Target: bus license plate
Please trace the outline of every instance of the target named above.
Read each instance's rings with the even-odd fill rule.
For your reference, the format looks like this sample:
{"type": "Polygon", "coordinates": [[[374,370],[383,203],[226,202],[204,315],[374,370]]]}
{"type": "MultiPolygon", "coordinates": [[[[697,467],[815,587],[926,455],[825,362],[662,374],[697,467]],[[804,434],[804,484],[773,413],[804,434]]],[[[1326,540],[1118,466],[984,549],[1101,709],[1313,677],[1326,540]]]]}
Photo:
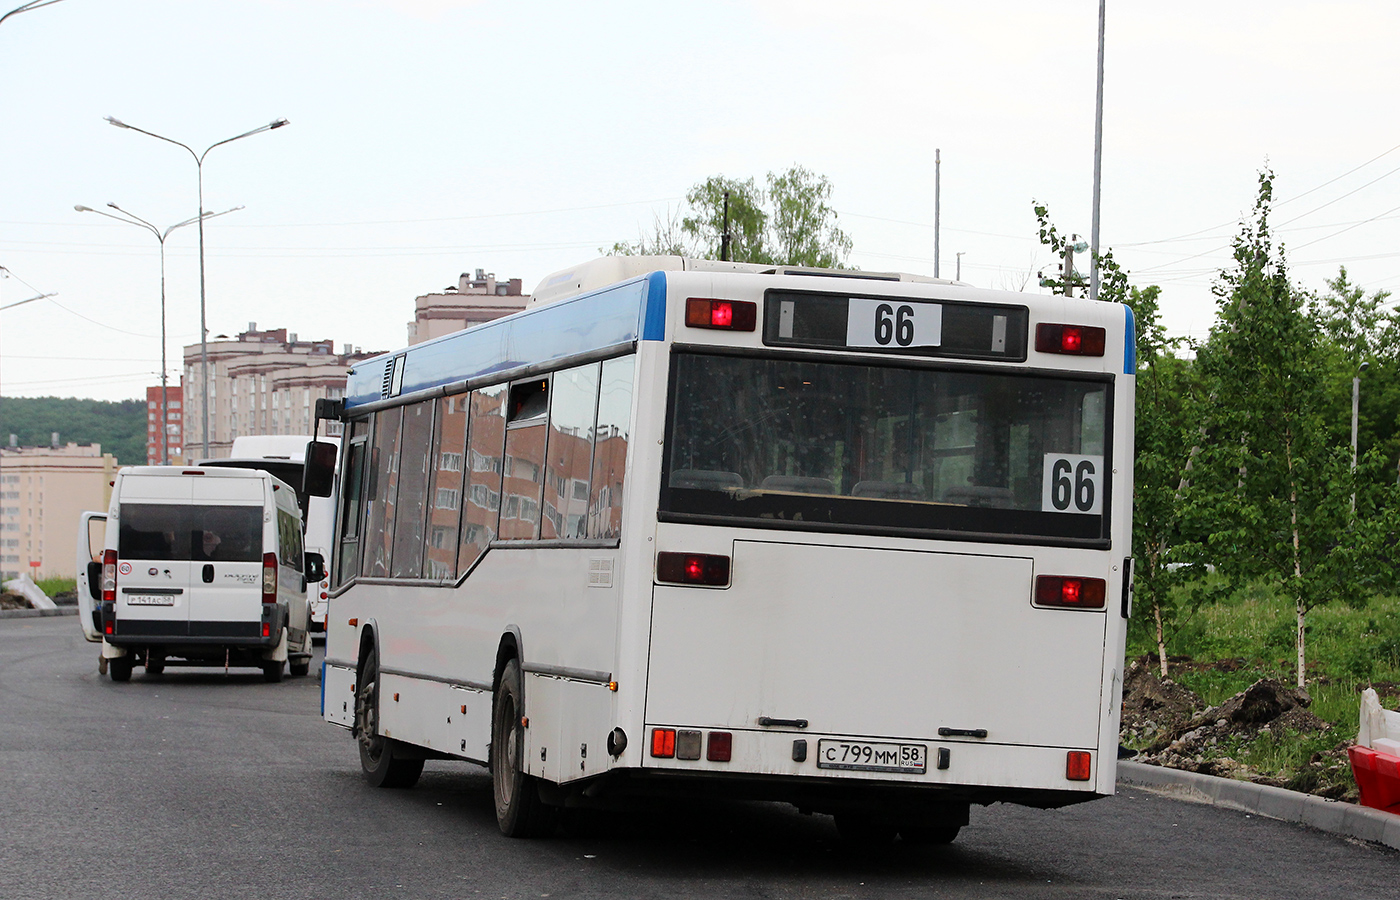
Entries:
{"type": "Polygon", "coordinates": [[[847,770],[889,772],[912,774],[926,774],[927,752],[926,745],[885,742],[868,742],[833,740],[819,740],[818,744],[817,763],[819,768],[847,770]]]}
{"type": "Polygon", "coordinates": [[[128,606],[173,606],[175,599],[173,595],[129,594],[124,596],[125,601],[128,606]]]}

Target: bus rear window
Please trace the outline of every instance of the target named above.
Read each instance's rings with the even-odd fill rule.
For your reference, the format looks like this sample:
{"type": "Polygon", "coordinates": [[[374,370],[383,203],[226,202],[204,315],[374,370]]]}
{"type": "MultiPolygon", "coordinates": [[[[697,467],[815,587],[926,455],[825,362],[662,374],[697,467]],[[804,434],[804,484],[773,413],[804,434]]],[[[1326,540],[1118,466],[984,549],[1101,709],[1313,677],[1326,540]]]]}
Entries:
{"type": "Polygon", "coordinates": [[[260,506],[221,506],[178,504],[148,504],[122,503],[120,510],[118,555],[121,559],[163,561],[238,561],[253,562],[262,560],[263,511],[260,506]]]}
{"type": "Polygon", "coordinates": [[[680,520],[744,520],[756,526],[836,531],[1102,542],[1107,536],[1109,384],[1103,380],[1010,373],[954,371],[684,353],[676,355],[661,513],[680,520]]]}

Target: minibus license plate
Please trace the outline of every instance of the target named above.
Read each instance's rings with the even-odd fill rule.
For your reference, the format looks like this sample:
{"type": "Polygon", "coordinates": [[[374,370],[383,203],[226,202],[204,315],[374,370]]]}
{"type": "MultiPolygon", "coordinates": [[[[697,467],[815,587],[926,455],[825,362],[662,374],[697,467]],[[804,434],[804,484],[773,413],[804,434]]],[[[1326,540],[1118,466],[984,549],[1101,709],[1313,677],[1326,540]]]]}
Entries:
{"type": "Polygon", "coordinates": [[[818,744],[817,763],[819,768],[847,770],[890,772],[898,772],[910,774],[922,774],[926,773],[927,751],[926,745],[885,742],[870,742],[835,740],[820,740],[818,744]]]}
{"type": "Polygon", "coordinates": [[[174,606],[175,595],[134,594],[129,594],[124,597],[125,601],[128,606],[174,606]]]}

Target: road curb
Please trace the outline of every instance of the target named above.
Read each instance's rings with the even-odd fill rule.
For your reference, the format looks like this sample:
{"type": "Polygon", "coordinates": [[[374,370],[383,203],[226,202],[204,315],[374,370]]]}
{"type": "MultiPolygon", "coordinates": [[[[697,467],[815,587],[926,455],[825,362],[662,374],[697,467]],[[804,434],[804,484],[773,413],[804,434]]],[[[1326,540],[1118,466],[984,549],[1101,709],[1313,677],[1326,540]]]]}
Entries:
{"type": "Polygon", "coordinates": [[[41,617],[64,616],[75,616],[79,613],[77,607],[60,607],[50,610],[29,609],[9,610],[0,610],[0,619],[41,617]]]}
{"type": "Polygon", "coordinates": [[[1117,771],[1117,783],[1147,788],[1185,800],[1229,808],[1284,821],[1302,824],[1327,832],[1351,837],[1400,849],[1400,816],[1360,806],[1269,786],[1129,761],[1119,761],[1117,771]]]}

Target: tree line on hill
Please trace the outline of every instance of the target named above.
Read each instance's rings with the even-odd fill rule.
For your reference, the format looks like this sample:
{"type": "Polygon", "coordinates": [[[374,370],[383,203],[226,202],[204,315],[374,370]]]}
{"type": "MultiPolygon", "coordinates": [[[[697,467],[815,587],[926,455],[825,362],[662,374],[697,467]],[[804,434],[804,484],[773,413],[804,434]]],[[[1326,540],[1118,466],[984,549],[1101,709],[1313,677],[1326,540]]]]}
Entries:
{"type": "Polygon", "coordinates": [[[48,397],[28,398],[2,397],[0,401],[0,442],[9,445],[11,435],[15,435],[19,446],[49,447],[54,432],[58,432],[60,445],[70,442],[82,444],[99,443],[103,452],[111,453],[121,465],[144,465],[146,459],[147,412],[145,401],[135,399],[111,402],[90,399],[48,397]]]}

